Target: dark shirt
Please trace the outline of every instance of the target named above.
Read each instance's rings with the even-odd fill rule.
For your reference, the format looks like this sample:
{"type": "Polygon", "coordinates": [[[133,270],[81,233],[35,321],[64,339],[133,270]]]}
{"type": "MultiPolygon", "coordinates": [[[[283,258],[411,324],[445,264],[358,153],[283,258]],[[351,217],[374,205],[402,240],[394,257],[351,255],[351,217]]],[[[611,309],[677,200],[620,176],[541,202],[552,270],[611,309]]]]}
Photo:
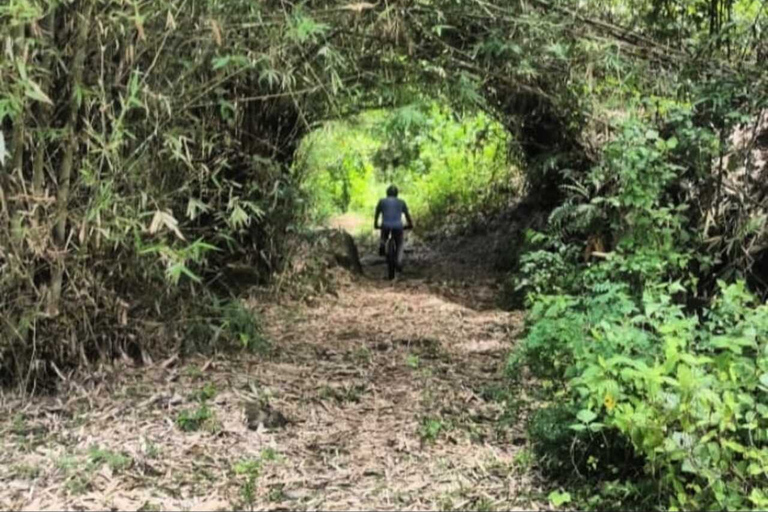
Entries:
{"type": "Polygon", "coordinates": [[[380,212],[382,215],[382,227],[390,229],[403,229],[402,215],[404,214],[408,215],[408,209],[406,203],[402,200],[395,197],[387,197],[380,200],[376,208],[375,218],[377,219],[380,212]]]}

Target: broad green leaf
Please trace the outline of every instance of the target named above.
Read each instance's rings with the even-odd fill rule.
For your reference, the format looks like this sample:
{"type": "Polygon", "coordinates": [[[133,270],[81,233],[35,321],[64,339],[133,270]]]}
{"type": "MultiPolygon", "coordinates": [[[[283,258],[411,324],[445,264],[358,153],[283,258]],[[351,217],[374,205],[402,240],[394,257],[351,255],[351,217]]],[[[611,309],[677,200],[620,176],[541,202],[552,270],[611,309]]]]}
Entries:
{"type": "Polygon", "coordinates": [[[554,491],[548,495],[548,499],[549,499],[553,506],[558,507],[571,502],[572,499],[570,494],[568,492],[554,491]]]}
{"type": "Polygon", "coordinates": [[[587,409],[582,409],[577,415],[577,419],[583,423],[588,424],[595,420],[597,418],[597,414],[592,411],[587,409]]]}
{"type": "Polygon", "coordinates": [[[212,68],[213,70],[217,70],[226,66],[230,62],[231,58],[231,56],[223,56],[225,57],[221,57],[213,59],[213,63],[212,68]]]}

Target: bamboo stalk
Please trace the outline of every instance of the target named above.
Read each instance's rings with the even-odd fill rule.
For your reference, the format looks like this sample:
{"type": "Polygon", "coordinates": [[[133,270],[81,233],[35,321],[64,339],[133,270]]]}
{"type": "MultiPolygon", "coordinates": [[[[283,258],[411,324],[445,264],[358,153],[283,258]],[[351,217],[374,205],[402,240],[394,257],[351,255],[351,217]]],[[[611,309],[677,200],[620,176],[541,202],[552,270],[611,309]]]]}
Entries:
{"type": "MultiPolygon", "coordinates": [[[[25,109],[24,102],[22,102],[22,107],[17,118],[14,120],[13,145],[13,159],[11,167],[11,174],[16,174],[20,177],[22,168],[24,151],[25,123],[25,109]]],[[[15,35],[20,51],[20,59],[26,60],[25,27],[23,24],[18,27],[15,35]]]]}
{"type": "MultiPolygon", "coordinates": [[[[5,196],[5,188],[10,189],[10,183],[9,176],[16,174],[21,177],[24,149],[24,140],[25,132],[24,128],[25,118],[25,112],[24,103],[22,99],[22,107],[17,117],[13,121],[13,131],[11,145],[12,152],[9,171],[7,174],[0,175],[0,210],[4,222],[11,223],[11,219],[13,212],[9,210],[8,202],[5,196]]],[[[20,49],[20,59],[26,59],[26,50],[24,42],[25,36],[25,29],[24,25],[19,25],[16,30],[14,36],[20,49]]]]}
{"type": "MultiPolygon", "coordinates": [[[[44,138],[39,132],[49,127],[52,110],[48,104],[41,102],[39,105],[40,114],[38,120],[38,140],[33,165],[33,196],[40,199],[43,195],[44,183],[44,169],[46,149],[47,145],[44,138]]],[[[50,37],[52,42],[51,48],[55,47],[56,15],[56,7],[54,6],[46,20],[46,27],[50,33],[50,37]]],[[[44,57],[43,68],[50,72],[53,64],[52,52],[50,52],[44,57]]],[[[41,84],[44,94],[49,94],[50,84],[47,79],[41,84]]],[[[34,218],[40,221],[42,212],[37,211],[34,218]]]]}
{"type": "Polygon", "coordinates": [[[54,240],[59,249],[51,281],[51,291],[49,303],[49,314],[54,315],[58,314],[60,299],[61,295],[66,253],[66,227],[68,215],[68,205],[72,171],[75,155],[78,145],[76,129],[79,111],[78,92],[82,80],[90,21],[94,2],[85,1],[85,10],[80,17],[75,46],[75,53],[71,69],[71,91],[69,113],[65,129],[66,137],[62,160],[58,180],[56,223],[54,230],[54,240]]]}

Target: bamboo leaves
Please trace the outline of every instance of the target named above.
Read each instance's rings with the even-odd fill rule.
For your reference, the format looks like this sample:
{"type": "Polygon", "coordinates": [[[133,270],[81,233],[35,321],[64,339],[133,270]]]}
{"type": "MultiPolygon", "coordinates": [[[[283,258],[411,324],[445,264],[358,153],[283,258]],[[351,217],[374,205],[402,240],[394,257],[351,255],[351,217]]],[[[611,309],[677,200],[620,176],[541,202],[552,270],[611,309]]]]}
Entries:
{"type": "Polygon", "coordinates": [[[181,240],[185,240],[185,239],[178,226],[178,222],[170,211],[165,211],[157,210],[154,215],[148,230],[150,234],[155,234],[163,227],[164,227],[172,232],[181,240]]]}
{"type": "Polygon", "coordinates": [[[301,44],[309,42],[315,42],[319,37],[327,32],[330,27],[326,24],[317,22],[309,16],[303,14],[299,14],[294,17],[292,25],[289,30],[288,33],[289,38],[301,44]]]}
{"type": "Polygon", "coordinates": [[[53,106],[53,102],[48,95],[46,95],[38,84],[30,79],[26,79],[28,80],[23,81],[24,90],[26,96],[34,100],[42,102],[48,105],[53,106]]]}

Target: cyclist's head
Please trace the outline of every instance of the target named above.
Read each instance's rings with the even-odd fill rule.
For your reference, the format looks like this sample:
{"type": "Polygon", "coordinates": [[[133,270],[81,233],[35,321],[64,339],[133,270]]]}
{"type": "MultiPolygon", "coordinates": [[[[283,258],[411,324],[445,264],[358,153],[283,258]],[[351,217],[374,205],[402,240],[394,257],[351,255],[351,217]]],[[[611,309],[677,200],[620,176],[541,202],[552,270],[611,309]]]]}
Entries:
{"type": "Polygon", "coordinates": [[[394,185],[390,185],[387,189],[386,193],[388,197],[397,197],[398,195],[398,188],[394,185]]]}

